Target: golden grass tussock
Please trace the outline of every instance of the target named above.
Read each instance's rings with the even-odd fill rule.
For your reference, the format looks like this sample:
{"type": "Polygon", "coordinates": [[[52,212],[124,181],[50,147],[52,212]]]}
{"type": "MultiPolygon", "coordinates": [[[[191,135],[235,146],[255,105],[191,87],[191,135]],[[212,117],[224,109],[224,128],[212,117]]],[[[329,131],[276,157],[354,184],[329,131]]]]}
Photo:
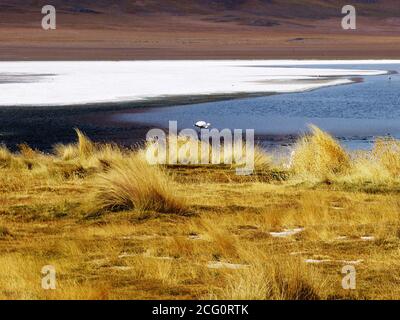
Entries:
{"type": "Polygon", "coordinates": [[[375,143],[372,153],[378,163],[389,172],[392,176],[400,176],[400,142],[392,138],[378,138],[375,143]]]}
{"type": "Polygon", "coordinates": [[[107,295],[108,287],[99,283],[94,287],[86,282],[84,278],[79,280],[68,278],[72,271],[70,268],[74,264],[76,257],[70,257],[70,260],[64,260],[59,264],[45,258],[39,255],[35,257],[34,255],[17,253],[9,253],[1,256],[0,261],[0,294],[3,299],[44,300],[73,299],[84,300],[90,299],[99,300],[106,299],[107,295]],[[41,282],[42,278],[41,269],[47,265],[54,265],[58,277],[55,290],[43,290],[41,282]]]}
{"type": "Polygon", "coordinates": [[[38,151],[32,149],[25,144],[19,145],[19,153],[12,153],[4,146],[0,146],[0,169],[5,169],[13,171],[24,170],[30,170],[28,171],[37,170],[41,170],[51,161],[50,157],[46,156],[38,151]]]}
{"type": "Polygon", "coordinates": [[[296,175],[304,177],[323,179],[345,174],[349,170],[351,163],[350,157],[346,151],[343,148],[332,136],[313,125],[311,125],[311,134],[305,136],[296,144],[292,160],[292,168],[296,175]]]}
{"type": "Polygon", "coordinates": [[[270,169],[272,166],[272,157],[264,151],[261,147],[257,146],[255,146],[254,153],[254,165],[256,170],[265,169],[270,169]]]}
{"type": "Polygon", "coordinates": [[[368,186],[373,189],[392,189],[399,185],[400,181],[400,142],[392,138],[377,138],[373,148],[371,151],[356,151],[352,156],[351,169],[346,176],[336,177],[337,182],[346,183],[355,186],[368,186]]]}
{"type": "Polygon", "coordinates": [[[140,211],[153,211],[169,213],[183,213],[186,209],[185,202],[174,194],[173,187],[173,182],[166,174],[163,170],[156,166],[150,166],[141,156],[134,156],[129,159],[115,164],[106,172],[99,175],[95,183],[95,203],[99,210],[106,210],[115,211],[136,209],[140,211]]]}
{"type": "Polygon", "coordinates": [[[95,150],[95,146],[93,142],[84,134],[78,129],[74,129],[78,137],[78,146],[79,156],[83,159],[84,159],[93,154],[95,150]]]}
{"type": "Polygon", "coordinates": [[[11,153],[6,146],[2,145],[0,145],[0,168],[4,168],[9,166],[10,163],[12,158],[12,154],[11,153]]]}
{"type": "Polygon", "coordinates": [[[80,175],[85,171],[92,172],[101,172],[111,167],[113,163],[118,163],[128,158],[135,153],[131,150],[125,150],[114,144],[106,143],[108,144],[97,144],[93,142],[83,133],[80,130],[76,129],[78,140],[76,144],[66,144],[68,145],[58,144],[53,147],[53,152],[55,156],[55,166],[59,168],[64,167],[66,170],[66,176],[69,176],[69,169],[75,167],[80,175]]]}
{"type": "Polygon", "coordinates": [[[264,252],[257,251],[257,257],[253,256],[249,264],[231,274],[227,275],[225,287],[215,296],[217,299],[232,300],[318,300],[326,298],[326,283],[319,272],[315,269],[306,265],[297,258],[283,258],[278,256],[273,258],[266,256],[264,252]]]}
{"type": "Polygon", "coordinates": [[[78,147],[74,144],[65,144],[67,145],[62,144],[58,144],[54,146],[53,150],[56,157],[59,158],[64,161],[67,161],[75,159],[79,157],[79,151],[78,147]]]}
{"type": "Polygon", "coordinates": [[[33,149],[28,145],[25,143],[21,144],[18,145],[18,146],[21,157],[25,159],[32,159],[40,157],[42,154],[38,151],[33,149]]]}
{"type": "Polygon", "coordinates": [[[271,167],[272,159],[260,146],[254,146],[253,155],[247,149],[244,143],[236,147],[229,143],[226,144],[222,142],[211,141],[208,143],[193,137],[183,136],[173,136],[166,139],[165,147],[158,142],[147,142],[143,152],[150,163],[158,164],[179,165],[207,165],[211,164],[218,165],[228,165],[233,168],[241,167],[246,165],[247,156],[254,158],[254,165],[255,169],[267,169],[271,167]]]}

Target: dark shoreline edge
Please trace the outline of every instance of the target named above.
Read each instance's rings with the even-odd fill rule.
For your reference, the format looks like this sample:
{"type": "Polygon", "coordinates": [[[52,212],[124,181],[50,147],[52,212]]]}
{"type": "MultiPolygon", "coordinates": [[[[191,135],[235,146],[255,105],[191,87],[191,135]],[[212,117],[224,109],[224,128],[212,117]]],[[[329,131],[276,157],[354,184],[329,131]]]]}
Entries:
{"type": "Polygon", "coordinates": [[[0,144],[4,144],[13,151],[18,150],[18,145],[25,143],[34,148],[46,152],[50,152],[54,145],[61,143],[71,143],[76,141],[76,135],[73,129],[78,128],[88,135],[94,141],[116,143],[129,147],[142,143],[145,139],[147,132],[156,126],[142,123],[126,123],[115,121],[112,116],[121,113],[129,113],[148,111],[154,108],[218,101],[223,101],[244,98],[259,97],[271,95],[271,93],[262,92],[254,94],[208,95],[169,97],[140,101],[68,106],[41,106],[37,107],[29,106],[12,106],[0,107],[0,144]]]}
{"type": "MultiPolygon", "coordinates": [[[[77,140],[73,128],[79,128],[95,141],[104,142],[113,142],[127,146],[135,145],[144,141],[147,132],[158,125],[146,124],[138,122],[130,122],[116,121],[114,115],[122,113],[133,113],[148,112],[155,108],[175,106],[181,106],[194,104],[250,98],[264,97],[284,93],[268,92],[257,92],[255,93],[243,93],[185,96],[164,96],[142,101],[97,103],[91,104],[63,106],[6,106],[0,108],[0,142],[5,144],[15,151],[18,144],[26,143],[42,151],[50,151],[55,144],[62,143],[70,143],[77,140]]],[[[256,140],[263,141],[291,143],[299,136],[291,135],[256,135],[256,140]]],[[[333,86],[348,85],[364,81],[364,77],[353,77],[349,83],[325,86],[302,91],[301,92],[312,91],[333,86]]],[[[286,94],[295,94],[300,92],[291,92],[286,94]]]]}
{"type": "Polygon", "coordinates": [[[57,105],[53,106],[49,105],[43,106],[28,105],[18,106],[1,106],[0,111],[13,109],[24,110],[48,111],[77,112],[113,111],[117,111],[140,108],[153,108],[166,107],[180,105],[189,105],[203,103],[234,100],[239,99],[260,97],[273,95],[279,93],[270,92],[243,93],[231,94],[188,95],[162,96],[142,100],[124,101],[115,101],[70,105],[57,105]]]}

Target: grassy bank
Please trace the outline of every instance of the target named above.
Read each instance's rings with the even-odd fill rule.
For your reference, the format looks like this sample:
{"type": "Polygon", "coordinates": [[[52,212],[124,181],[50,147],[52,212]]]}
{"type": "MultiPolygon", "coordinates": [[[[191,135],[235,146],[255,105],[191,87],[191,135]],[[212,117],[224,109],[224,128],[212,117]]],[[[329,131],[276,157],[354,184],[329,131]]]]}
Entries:
{"type": "Polygon", "coordinates": [[[348,153],[329,135],[314,127],[310,135],[299,140],[291,157],[277,162],[260,150],[256,151],[256,169],[252,176],[237,176],[234,169],[241,164],[208,166],[149,166],[145,160],[143,150],[124,149],[114,145],[95,144],[79,131],[77,144],[55,146],[52,154],[44,154],[22,144],[18,153],[12,153],[5,147],[0,147],[0,298],[31,299],[146,299],[151,298],[180,299],[349,299],[399,298],[400,192],[400,142],[389,139],[378,139],[373,151],[348,153]],[[57,272],[57,289],[48,291],[41,288],[41,268],[46,265],[54,265],[57,272]],[[348,291],[341,287],[344,265],[354,265],[357,272],[357,289],[348,291]]]}

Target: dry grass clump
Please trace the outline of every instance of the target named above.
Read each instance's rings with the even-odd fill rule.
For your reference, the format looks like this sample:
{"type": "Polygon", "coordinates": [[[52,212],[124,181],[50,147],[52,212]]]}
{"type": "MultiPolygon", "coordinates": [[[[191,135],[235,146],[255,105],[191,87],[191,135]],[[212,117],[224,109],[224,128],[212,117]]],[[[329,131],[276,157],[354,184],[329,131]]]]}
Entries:
{"type": "Polygon", "coordinates": [[[60,168],[64,166],[67,170],[67,176],[70,169],[74,166],[79,169],[79,175],[82,171],[97,172],[106,170],[111,167],[113,163],[117,163],[131,156],[133,152],[129,150],[125,150],[114,144],[97,144],[93,142],[84,134],[80,130],[76,129],[78,140],[76,144],[69,144],[65,145],[61,144],[54,146],[53,151],[57,162],[56,166],[60,168]]]}
{"type": "Polygon", "coordinates": [[[16,154],[11,154],[5,146],[0,148],[0,158],[1,168],[6,167],[7,175],[1,176],[0,183],[0,188],[10,190],[20,190],[34,186],[41,187],[45,185],[54,185],[65,179],[85,179],[90,185],[94,185],[95,211],[130,210],[166,212],[173,213],[180,213],[186,210],[185,201],[176,197],[172,188],[172,181],[163,170],[156,166],[150,166],[139,153],[129,150],[124,150],[113,144],[95,144],[80,131],[76,130],[78,141],[76,145],[56,146],[53,155],[46,155],[38,152],[25,145],[20,145],[20,152],[16,154]],[[18,186],[11,186],[7,177],[12,174],[14,182],[18,176],[18,186]]]}
{"type": "Polygon", "coordinates": [[[58,144],[54,146],[53,150],[56,157],[59,158],[64,161],[67,161],[75,159],[79,157],[79,151],[77,146],[73,144],[65,144],[67,145],[62,144],[58,144]]]}
{"type": "Polygon", "coordinates": [[[117,164],[126,159],[129,159],[136,156],[137,151],[125,150],[114,144],[103,144],[98,146],[96,152],[93,153],[91,158],[87,159],[92,161],[96,166],[100,165],[101,168],[106,169],[110,167],[114,164],[117,164]]]}
{"type": "Polygon", "coordinates": [[[377,162],[391,174],[397,176],[400,174],[400,141],[390,138],[385,139],[381,138],[376,140],[372,154],[376,158],[377,162]]]}
{"type": "Polygon", "coordinates": [[[332,136],[313,125],[311,125],[311,134],[304,137],[297,143],[293,156],[292,163],[292,168],[296,175],[299,175],[303,177],[311,177],[321,179],[326,179],[338,175],[346,174],[351,165],[350,158],[348,154],[342,147],[332,136]]]}
{"type": "Polygon", "coordinates": [[[45,156],[38,151],[34,150],[25,144],[19,144],[19,153],[12,154],[5,145],[0,146],[0,169],[17,170],[23,170],[25,169],[32,170],[35,168],[42,168],[49,159],[50,158],[45,156]]]}
{"type": "Polygon", "coordinates": [[[79,161],[88,163],[88,160],[98,153],[99,147],[93,142],[82,132],[78,129],[74,129],[77,135],[78,140],[76,144],[69,144],[65,145],[61,144],[54,146],[54,153],[56,157],[64,161],[81,160],[79,161]]]}
{"type": "Polygon", "coordinates": [[[22,156],[18,156],[10,152],[8,148],[4,145],[0,145],[0,169],[20,169],[24,167],[25,158],[24,160],[22,156]]]}
{"type": "MultiPolygon", "coordinates": [[[[233,168],[240,167],[246,165],[247,156],[252,156],[248,151],[244,142],[236,148],[230,143],[226,144],[222,143],[214,142],[207,143],[194,137],[182,136],[173,136],[166,139],[165,148],[157,142],[156,143],[148,142],[145,147],[144,153],[149,162],[154,164],[183,165],[229,165],[233,168]]],[[[259,146],[254,146],[254,165],[256,169],[265,169],[269,168],[272,162],[270,156],[263,150],[259,146]]]]}
{"type": "Polygon", "coordinates": [[[325,294],[326,290],[326,284],[322,279],[321,275],[314,269],[297,259],[285,259],[266,257],[263,261],[259,258],[266,255],[260,252],[260,255],[251,261],[252,263],[249,267],[238,270],[231,274],[227,278],[227,284],[220,294],[215,295],[217,299],[238,300],[317,300],[326,298],[325,294]]]}
{"type": "Polygon", "coordinates": [[[393,181],[393,177],[388,170],[383,167],[380,162],[372,153],[368,151],[369,152],[356,152],[353,157],[352,166],[349,174],[336,180],[339,182],[343,182],[352,185],[357,185],[361,186],[366,184],[371,185],[378,186],[384,184],[388,185],[393,181]]]}
{"type": "Polygon", "coordinates": [[[254,155],[254,164],[256,169],[266,169],[271,168],[272,163],[272,159],[271,156],[266,153],[261,147],[257,146],[255,146],[254,155]]]}
{"type": "Polygon", "coordinates": [[[3,168],[9,166],[10,163],[12,158],[12,154],[11,153],[6,146],[2,145],[0,145],[0,168],[3,168]]]}
{"type": "Polygon", "coordinates": [[[100,174],[95,184],[95,201],[97,210],[102,211],[115,211],[135,209],[142,211],[153,211],[171,213],[181,213],[186,210],[186,206],[183,200],[177,197],[174,193],[172,186],[172,182],[162,170],[155,166],[150,166],[141,156],[136,156],[113,165],[106,173],[100,174]]]}
{"type": "Polygon", "coordinates": [[[95,151],[95,146],[93,142],[84,134],[78,129],[75,129],[75,131],[78,137],[78,146],[79,156],[82,158],[86,158],[93,154],[95,151]]]}
{"type": "Polygon", "coordinates": [[[39,151],[32,149],[28,144],[24,143],[23,144],[19,144],[18,146],[21,157],[25,159],[33,159],[41,157],[42,155],[39,151]]]}
{"type": "Polygon", "coordinates": [[[337,181],[342,182],[356,186],[366,186],[375,190],[382,189],[395,189],[400,182],[400,142],[392,138],[379,138],[375,141],[374,148],[370,151],[361,151],[355,152],[353,156],[351,169],[348,175],[339,178],[337,181]]]}
{"type": "Polygon", "coordinates": [[[76,257],[70,255],[68,259],[62,260],[57,263],[52,259],[47,258],[37,253],[34,255],[19,252],[5,253],[0,256],[0,294],[2,299],[13,300],[61,300],[65,299],[70,300],[99,300],[107,298],[107,287],[103,287],[102,283],[96,283],[96,286],[88,285],[84,276],[80,279],[70,278],[74,273],[71,269],[76,266],[76,257]],[[49,264],[54,265],[56,272],[56,290],[44,290],[42,287],[42,279],[44,275],[40,272],[44,266],[49,264]]]}

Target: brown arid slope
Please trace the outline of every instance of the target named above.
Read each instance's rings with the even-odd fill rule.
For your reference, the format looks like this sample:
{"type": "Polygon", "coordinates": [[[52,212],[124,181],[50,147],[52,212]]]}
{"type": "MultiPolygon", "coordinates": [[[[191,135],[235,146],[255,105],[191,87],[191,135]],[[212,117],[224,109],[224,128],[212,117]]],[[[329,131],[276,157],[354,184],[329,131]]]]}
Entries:
{"type": "Polygon", "coordinates": [[[141,0],[93,1],[61,0],[51,1],[57,10],[57,30],[45,31],[41,29],[41,7],[48,3],[44,1],[8,0],[0,3],[0,60],[128,59],[248,58],[400,58],[400,7],[396,0],[360,0],[352,2],[358,13],[357,30],[342,30],[341,25],[341,9],[348,1],[330,1],[308,0],[301,1],[247,0],[217,0],[211,1],[189,0],[183,1],[167,0],[159,1],[141,0]]]}

